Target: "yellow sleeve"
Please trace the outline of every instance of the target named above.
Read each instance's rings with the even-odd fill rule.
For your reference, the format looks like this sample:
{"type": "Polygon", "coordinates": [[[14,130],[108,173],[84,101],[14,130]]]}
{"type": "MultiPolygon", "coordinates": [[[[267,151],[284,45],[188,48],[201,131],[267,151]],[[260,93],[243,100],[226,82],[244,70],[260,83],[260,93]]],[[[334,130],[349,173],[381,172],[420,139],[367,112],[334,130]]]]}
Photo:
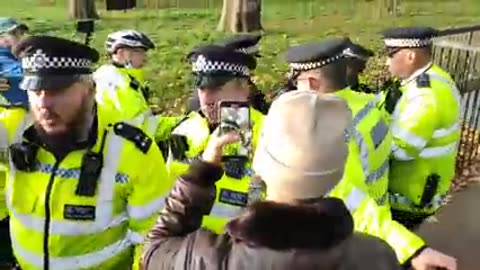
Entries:
{"type": "Polygon", "coordinates": [[[139,156],[135,158],[138,170],[136,170],[136,176],[130,184],[129,189],[127,210],[129,218],[130,239],[135,245],[135,253],[133,269],[138,269],[138,265],[142,250],[142,244],[145,236],[154,224],[159,210],[163,209],[165,198],[173,184],[168,178],[166,166],[163,158],[158,147],[152,144],[146,155],[139,152],[139,156]]]}
{"type": "Polygon", "coordinates": [[[355,230],[369,234],[380,238],[387,242],[394,250],[400,263],[403,264],[408,260],[421,248],[425,246],[425,242],[418,236],[400,224],[395,221],[393,221],[389,209],[378,206],[376,202],[367,195],[358,189],[354,189],[346,200],[347,207],[355,201],[361,201],[360,205],[354,210],[353,215],[355,223],[355,230]]]}

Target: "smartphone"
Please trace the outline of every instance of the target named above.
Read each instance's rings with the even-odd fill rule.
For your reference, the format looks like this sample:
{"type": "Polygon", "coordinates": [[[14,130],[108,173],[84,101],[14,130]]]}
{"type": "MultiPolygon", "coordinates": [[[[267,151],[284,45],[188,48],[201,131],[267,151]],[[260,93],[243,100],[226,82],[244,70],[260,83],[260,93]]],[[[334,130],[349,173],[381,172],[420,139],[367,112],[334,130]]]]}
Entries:
{"type": "Polygon", "coordinates": [[[82,33],[86,34],[93,33],[95,29],[95,21],[93,20],[81,20],[76,22],[76,30],[78,33],[82,33]]]}
{"type": "Polygon", "coordinates": [[[241,101],[221,101],[219,105],[220,123],[220,135],[234,130],[238,132],[241,137],[241,141],[224,147],[224,151],[223,158],[236,157],[245,157],[250,160],[252,153],[252,129],[251,125],[249,103],[241,101]]]}

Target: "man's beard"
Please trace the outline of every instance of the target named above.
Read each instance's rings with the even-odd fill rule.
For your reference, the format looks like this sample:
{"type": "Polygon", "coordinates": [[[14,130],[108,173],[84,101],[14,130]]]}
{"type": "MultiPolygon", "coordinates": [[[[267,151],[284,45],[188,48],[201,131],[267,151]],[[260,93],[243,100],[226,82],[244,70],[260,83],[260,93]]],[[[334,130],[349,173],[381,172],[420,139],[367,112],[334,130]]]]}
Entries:
{"type": "Polygon", "coordinates": [[[88,138],[88,134],[90,130],[90,126],[93,120],[93,97],[87,96],[83,100],[77,112],[75,113],[76,117],[66,124],[66,129],[64,132],[52,134],[47,133],[41,125],[36,121],[34,122],[34,126],[38,136],[39,136],[40,140],[50,148],[57,149],[62,148],[66,148],[80,142],[86,141],[88,138]]]}

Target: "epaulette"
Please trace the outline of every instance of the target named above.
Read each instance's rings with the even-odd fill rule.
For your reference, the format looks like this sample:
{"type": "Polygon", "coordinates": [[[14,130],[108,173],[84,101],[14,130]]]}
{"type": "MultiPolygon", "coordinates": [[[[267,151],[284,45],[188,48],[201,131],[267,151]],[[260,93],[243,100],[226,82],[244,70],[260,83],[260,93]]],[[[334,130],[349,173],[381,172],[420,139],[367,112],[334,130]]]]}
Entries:
{"type": "Polygon", "coordinates": [[[139,80],[136,80],[133,76],[129,75],[128,75],[130,79],[130,81],[129,86],[136,91],[138,91],[138,89],[139,89],[141,85],[139,84],[141,83],[137,81],[139,80]]]}
{"type": "Polygon", "coordinates": [[[430,86],[430,78],[428,74],[426,73],[424,73],[420,75],[416,78],[416,83],[418,88],[429,88],[430,86]]]}
{"type": "Polygon", "coordinates": [[[121,122],[114,124],[113,128],[115,134],[124,138],[129,141],[133,142],[138,149],[145,154],[147,153],[150,148],[152,144],[152,140],[144,131],[137,127],[131,125],[124,122],[121,122]]]}

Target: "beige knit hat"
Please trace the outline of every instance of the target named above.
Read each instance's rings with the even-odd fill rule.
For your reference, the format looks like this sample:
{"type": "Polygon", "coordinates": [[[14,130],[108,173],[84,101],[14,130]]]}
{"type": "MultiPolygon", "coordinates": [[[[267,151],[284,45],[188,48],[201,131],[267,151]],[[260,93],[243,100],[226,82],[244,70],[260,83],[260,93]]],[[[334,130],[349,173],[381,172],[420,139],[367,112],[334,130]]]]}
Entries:
{"type": "Polygon", "coordinates": [[[260,176],[267,185],[267,199],[280,199],[286,201],[301,199],[316,198],[324,195],[330,190],[335,187],[342,178],[348,151],[346,140],[346,133],[352,122],[351,113],[346,102],[332,94],[321,94],[311,91],[302,91],[298,90],[283,94],[273,103],[268,114],[264,119],[262,131],[254,157],[252,166],[256,174],[260,176]]]}

